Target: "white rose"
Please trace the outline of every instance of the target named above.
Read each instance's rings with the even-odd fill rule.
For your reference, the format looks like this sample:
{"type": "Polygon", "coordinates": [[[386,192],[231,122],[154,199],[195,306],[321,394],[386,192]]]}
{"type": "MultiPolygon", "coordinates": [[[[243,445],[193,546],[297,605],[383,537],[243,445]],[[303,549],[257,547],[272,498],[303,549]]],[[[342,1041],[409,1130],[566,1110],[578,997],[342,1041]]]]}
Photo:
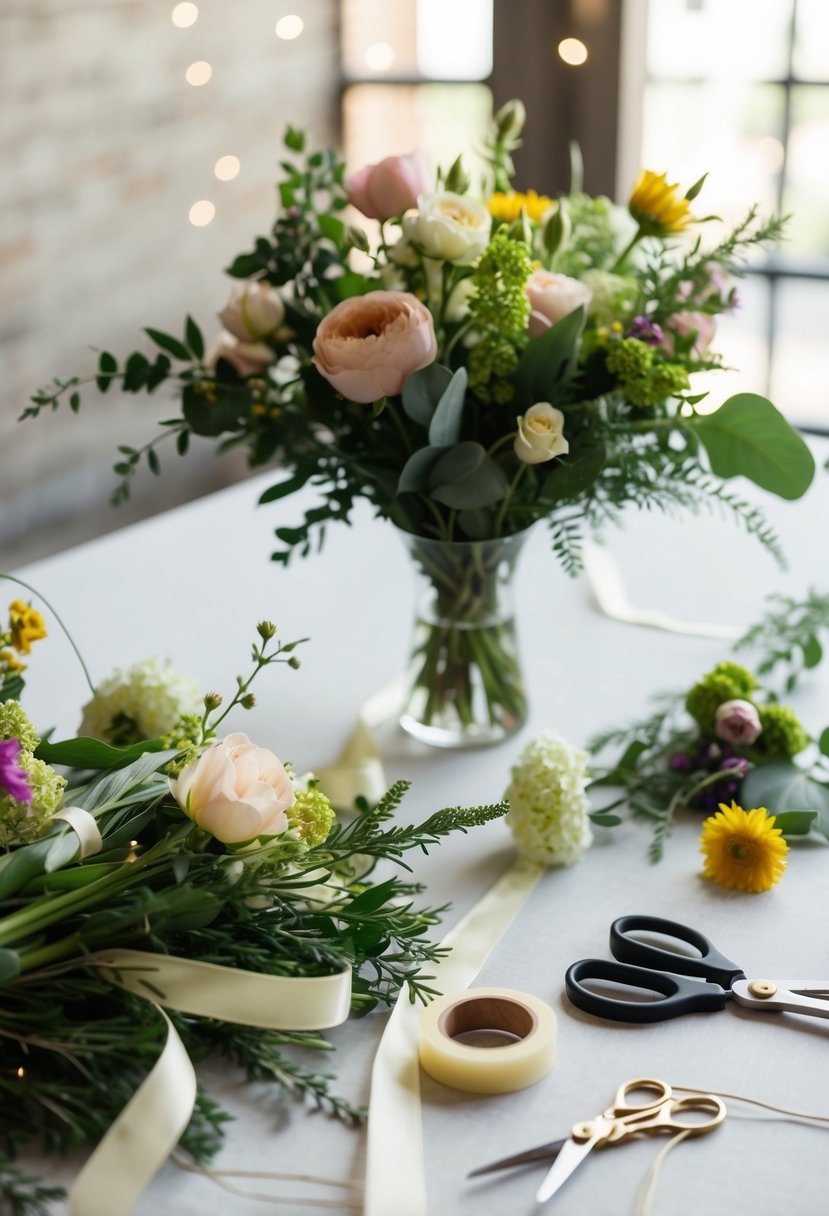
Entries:
{"type": "Polygon", "coordinates": [[[407,237],[421,248],[427,256],[461,265],[469,265],[475,262],[488,244],[491,225],[491,217],[486,207],[480,202],[452,192],[446,191],[419,196],[417,212],[404,216],[404,230],[407,237]]]}
{"type": "Polygon", "coordinates": [[[242,343],[257,342],[272,336],[284,320],[285,308],[279,293],[274,287],[264,281],[246,281],[233,285],[229,301],[219,315],[223,325],[236,338],[242,343]]]}
{"type": "Polygon", "coordinates": [[[524,415],[517,417],[518,428],[513,445],[516,456],[525,463],[530,464],[542,463],[569,452],[569,444],[563,434],[564,416],[562,412],[548,403],[542,402],[531,406],[524,415]]]}

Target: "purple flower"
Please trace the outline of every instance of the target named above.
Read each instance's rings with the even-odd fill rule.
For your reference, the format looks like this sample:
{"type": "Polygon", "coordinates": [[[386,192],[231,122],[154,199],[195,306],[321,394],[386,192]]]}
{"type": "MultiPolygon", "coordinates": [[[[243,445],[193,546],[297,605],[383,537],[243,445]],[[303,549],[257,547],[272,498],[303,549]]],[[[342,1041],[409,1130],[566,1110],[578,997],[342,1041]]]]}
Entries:
{"type": "Polygon", "coordinates": [[[7,740],[0,740],[0,789],[4,789],[16,801],[31,803],[32,799],[32,791],[30,787],[27,774],[19,765],[19,756],[21,749],[20,741],[14,737],[7,740]]]}
{"type": "Polygon", "coordinates": [[[692,768],[690,759],[685,753],[676,753],[671,758],[670,763],[670,767],[673,771],[682,772],[688,772],[692,768]]]}
{"type": "Polygon", "coordinates": [[[723,761],[719,767],[721,771],[729,773],[736,777],[742,778],[748,773],[750,766],[747,759],[735,756],[731,756],[723,761]]]}
{"type": "Polygon", "coordinates": [[[637,315],[632,321],[628,331],[628,336],[637,339],[654,346],[660,345],[664,339],[664,332],[661,326],[643,315],[637,315]]]}

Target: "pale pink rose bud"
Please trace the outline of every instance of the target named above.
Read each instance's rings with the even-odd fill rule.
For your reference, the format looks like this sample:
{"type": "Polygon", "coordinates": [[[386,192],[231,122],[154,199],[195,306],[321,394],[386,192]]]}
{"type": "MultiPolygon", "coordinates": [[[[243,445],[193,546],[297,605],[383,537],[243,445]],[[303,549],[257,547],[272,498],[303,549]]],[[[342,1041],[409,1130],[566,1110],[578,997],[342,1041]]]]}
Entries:
{"type": "Polygon", "coordinates": [[[221,331],[212,342],[205,355],[204,366],[213,370],[221,358],[232,365],[241,377],[260,375],[276,358],[276,352],[264,342],[240,342],[231,334],[226,331],[221,331]]]}
{"type": "Polygon", "coordinates": [[[252,280],[233,284],[228,304],[219,314],[219,318],[226,329],[241,342],[256,342],[272,336],[284,321],[285,307],[277,289],[265,282],[252,280]]]}
{"type": "Polygon", "coordinates": [[[369,165],[348,176],[345,181],[345,189],[349,202],[369,218],[380,220],[394,218],[416,205],[418,196],[433,187],[434,175],[428,157],[421,148],[410,154],[388,157],[374,165],[369,165]]]}
{"type": "Polygon", "coordinates": [[[731,744],[748,746],[754,743],[762,731],[761,721],[756,707],[748,701],[736,699],[720,704],[715,713],[715,733],[721,739],[731,744]]]}
{"type": "Polygon", "coordinates": [[[528,331],[530,338],[536,337],[558,321],[582,305],[587,306],[592,298],[592,290],[586,284],[567,276],[540,269],[531,274],[525,286],[531,309],[528,331]]]}
{"type": "Polygon", "coordinates": [[[674,354],[675,336],[685,337],[692,333],[696,334],[691,350],[699,359],[705,356],[710,347],[716,332],[716,320],[714,316],[707,313],[691,311],[683,311],[673,315],[666,323],[666,332],[661,346],[669,356],[674,354]]]}
{"type": "Polygon", "coordinates": [[[313,362],[322,376],[339,392],[354,402],[367,403],[398,394],[410,373],[433,362],[438,351],[432,315],[423,303],[410,293],[391,291],[375,291],[347,299],[336,306],[320,323],[313,343],[314,355],[313,362]]]}
{"type": "Polygon", "coordinates": [[[172,792],[182,810],[200,828],[226,844],[248,842],[258,837],[279,835],[288,829],[287,809],[295,802],[294,787],[284,766],[271,751],[255,746],[244,733],[233,733],[207,750],[195,761],[185,767],[171,786],[172,792]]]}

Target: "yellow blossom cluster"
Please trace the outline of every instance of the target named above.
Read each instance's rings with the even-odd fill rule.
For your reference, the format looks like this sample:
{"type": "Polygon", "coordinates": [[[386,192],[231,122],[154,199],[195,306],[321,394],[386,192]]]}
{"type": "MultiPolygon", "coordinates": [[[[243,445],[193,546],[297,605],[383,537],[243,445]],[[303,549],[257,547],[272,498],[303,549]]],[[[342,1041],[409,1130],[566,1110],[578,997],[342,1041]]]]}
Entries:
{"type": "Polygon", "coordinates": [[[18,655],[29,655],[32,643],[47,637],[47,632],[43,616],[29,604],[19,599],[14,599],[9,606],[9,620],[7,629],[0,634],[0,684],[5,676],[20,674],[27,666],[19,660],[18,655]]]}
{"type": "Polygon", "coordinates": [[[526,193],[516,192],[505,193],[497,192],[492,195],[486,203],[491,216],[496,219],[507,222],[513,222],[518,219],[523,209],[529,219],[535,222],[540,222],[554,202],[550,197],[538,194],[535,190],[530,189],[526,193]]]}

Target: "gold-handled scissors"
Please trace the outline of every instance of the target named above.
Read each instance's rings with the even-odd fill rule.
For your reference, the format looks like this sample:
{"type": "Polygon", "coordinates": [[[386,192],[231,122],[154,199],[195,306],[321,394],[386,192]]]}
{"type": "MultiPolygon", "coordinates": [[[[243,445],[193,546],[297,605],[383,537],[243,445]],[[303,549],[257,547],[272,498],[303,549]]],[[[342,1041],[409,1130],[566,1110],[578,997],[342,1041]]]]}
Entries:
{"type": "Polygon", "coordinates": [[[555,1160],[536,1194],[536,1202],[543,1203],[550,1199],[593,1150],[608,1144],[618,1144],[638,1135],[665,1132],[698,1135],[711,1131],[722,1123],[726,1115],[726,1107],[718,1096],[711,1094],[694,1094],[677,1098],[668,1084],[655,1078],[638,1078],[624,1082],[618,1089],[613,1105],[593,1119],[575,1124],[569,1137],[498,1161],[474,1171],[470,1177],[533,1162],[555,1160]],[[635,1102],[630,1100],[632,1094],[652,1095],[647,1101],[635,1102]],[[709,1117],[700,1120],[699,1113],[709,1117]]]}

